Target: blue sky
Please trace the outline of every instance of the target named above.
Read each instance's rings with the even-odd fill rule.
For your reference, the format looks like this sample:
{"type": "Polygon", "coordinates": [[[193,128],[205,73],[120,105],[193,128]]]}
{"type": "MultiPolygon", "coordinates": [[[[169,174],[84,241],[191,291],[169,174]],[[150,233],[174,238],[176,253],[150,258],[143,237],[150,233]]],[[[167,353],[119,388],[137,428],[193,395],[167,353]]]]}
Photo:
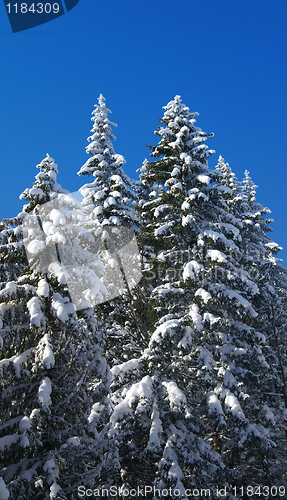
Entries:
{"type": "Polygon", "coordinates": [[[0,36],[1,98],[0,139],[1,195],[0,218],[12,216],[20,211],[23,203],[19,198],[20,192],[31,186],[37,172],[36,165],[49,153],[59,165],[59,182],[70,191],[76,191],[86,179],[78,178],[77,172],[87,158],[85,148],[91,125],[91,113],[100,93],[106,97],[106,104],[112,111],[111,119],[117,123],[115,151],[126,157],[126,172],[133,178],[137,177],[136,171],[149,152],[145,144],[156,144],[154,133],[165,104],[178,93],[191,111],[199,111],[197,125],[207,132],[214,132],[215,136],[208,141],[208,146],[217,152],[209,161],[212,168],[221,153],[240,180],[245,169],[249,170],[254,181],[258,185],[257,200],[270,208],[275,221],[273,239],[285,248],[280,255],[287,264],[287,234],[286,230],[287,200],[286,192],[287,178],[285,145],[287,134],[287,106],[286,99],[287,77],[286,55],[287,43],[287,0],[268,1],[264,0],[180,0],[110,1],[80,0],[77,6],[67,14],[51,22],[30,30],[13,34],[10,27],[4,5],[0,3],[0,36]]]}

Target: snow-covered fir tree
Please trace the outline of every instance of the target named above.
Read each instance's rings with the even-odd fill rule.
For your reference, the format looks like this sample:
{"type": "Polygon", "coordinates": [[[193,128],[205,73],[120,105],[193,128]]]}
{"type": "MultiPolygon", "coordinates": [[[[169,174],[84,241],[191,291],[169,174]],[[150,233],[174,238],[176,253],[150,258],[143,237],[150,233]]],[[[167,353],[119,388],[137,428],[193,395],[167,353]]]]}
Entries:
{"type": "Polygon", "coordinates": [[[152,186],[147,199],[141,202],[142,218],[142,238],[153,247],[155,257],[150,264],[149,270],[154,288],[150,298],[157,312],[158,326],[177,320],[189,333],[184,335],[185,355],[177,356],[172,365],[176,379],[181,375],[185,380],[184,386],[178,386],[193,399],[193,405],[201,415],[206,425],[204,438],[213,440],[213,447],[221,453],[225,466],[242,475],[250,467],[255,475],[264,475],[262,464],[266,457],[267,450],[274,445],[266,428],[260,393],[256,396],[264,370],[268,366],[262,352],[261,344],[263,335],[249,324],[257,314],[252,305],[253,297],[259,290],[246,271],[241,269],[241,219],[234,216],[226,198],[232,196],[232,188],[219,183],[224,177],[217,171],[211,171],[208,167],[208,158],[212,152],[203,144],[209,136],[194,125],[196,115],[181,103],[181,97],[177,96],[165,108],[165,113],[156,134],[160,139],[158,145],[151,150],[155,161],[144,163],[141,178],[145,186],[152,186]]]}
{"type": "Polygon", "coordinates": [[[57,182],[58,166],[50,156],[51,155],[47,154],[37,167],[41,170],[35,177],[36,180],[33,184],[33,188],[26,188],[22,194],[20,195],[20,199],[24,199],[30,202],[23,207],[23,211],[30,213],[37,205],[41,205],[50,201],[51,197],[55,197],[60,193],[67,193],[69,192],[61,187],[57,182]]]}
{"type": "Polygon", "coordinates": [[[140,263],[135,261],[139,258],[136,248],[134,258],[131,254],[120,257],[120,249],[128,248],[137,232],[137,216],[134,207],[136,197],[131,179],[124,172],[123,167],[125,160],[123,156],[115,153],[112,142],[115,138],[111,129],[117,125],[110,121],[108,116],[111,111],[105,106],[105,99],[101,94],[92,116],[94,123],[86,150],[91,157],[82,167],[78,173],[81,176],[90,175],[94,176],[94,181],[83,185],[79,190],[84,198],[83,203],[84,211],[89,214],[87,225],[94,231],[106,250],[112,252],[118,260],[119,274],[118,279],[124,282],[124,288],[117,298],[96,308],[96,313],[99,319],[102,318],[103,327],[106,331],[105,339],[106,345],[105,349],[109,360],[116,358],[120,361],[126,359],[130,354],[131,350],[140,353],[142,346],[147,345],[142,320],[141,312],[146,306],[145,295],[141,287],[130,286],[134,279],[128,280],[128,273],[136,268],[140,263]]]}
{"type": "Polygon", "coordinates": [[[112,128],[117,126],[109,120],[108,115],[111,111],[106,106],[104,97],[100,95],[92,117],[94,124],[91,131],[92,135],[88,138],[89,144],[86,148],[87,154],[92,156],[81,168],[77,175],[93,175],[94,181],[83,186],[80,191],[84,198],[85,204],[93,203],[95,205],[94,214],[97,219],[99,225],[103,228],[106,226],[126,226],[134,228],[136,219],[132,205],[135,195],[132,189],[132,183],[130,179],[124,172],[123,167],[125,160],[123,156],[115,153],[111,140],[116,138],[112,132],[112,128]]]}
{"type": "Polygon", "coordinates": [[[265,356],[268,363],[268,376],[263,378],[261,388],[265,403],[264,410],[273,432],[273,438],[278,446],[270,455],[270,461],[272,473],[277,480],[283,480],[284,476],[286,485],[286,463],[282,451],[286,446],[287,370],[286,345],[287,321],[286,309],[287,285],[286,269],[281,265],[282,260],[276,256],[282,248],[269,237],[271,230],[270,224],[273,220],[269,218],[270,210],[256,201],[256,191],[257,187],[252,180],[248,171],[245,171],[243,181],[238,187],[238,197],[240,201],[242,224],[242,238],[243,250],[242,265],[249,271],[260,292],[254,298],[255,307],[259,314],[253,321],[254,326],[260,330],[265,336],[264,349],[265,356]]]}
{"type": "MultiPolygon", "coordinates": [[[[188,499],[185,489],[210,491],[210,497],[218,498],[217,485],[228,490],[233,486],[287,484],[286,472],[287,369],[286,348],[287,318],[287,273],[277,256],[280,247],[269,238],[270,225],[269,210],[255,201],[256,187],[247,171],[241,184],[221,155],[215,169],[209,169],[208,161],[211,153],[204,142],[214,134],[207,134],[195,125],[197,113],[191,113],[178,96],[168,103],[157,130],[158,144],[151,148],[151,161],[145,160],[140,171],[140,180],[133,184],[123,170],[124,158],[114,152],[112,128],[104,98],[101,94],[93,114],[93,126],[87,151],[91,157],[79,171],[79,175],[92,175],[95,179],[80,189],[84,199],[82,205],[57,183],[58,167],[49,155],[39,164],[35,183],[21,195],[27,202],[19,216],[0,223],[0,363],[1,383],[0,406],[0,500],[76,500],[79,486],[101,489],[112,486],[128,488],[150,487],[147,498],[154,500],[164,497],[188,499]],[[140,248],[144,277],[137,286],[138,253],[133,245],[135,231],[140,248]]],[[[235,499],[229,492],[226,498],[235,499]]]]}
{"type": "MultiPolygon", "coordinates": [[[[57,166],[51,157],[40,163],[40,173],[36,178],[36,185],[40,181],[40,187],[25,190],[23,195],[29,202],[18,217],[22,224],[9,230],[17,235],[20,230],[26,247],[29,264],[16,279],[7,275],[0,285],[1,337],[1,417],[0,458],[2,474],[1,485],[3,499],[7,489],[11,500],[43,499],[77,499],[77,485],[84,483],[88,485],[94,482],[94,459],[98,441],[95,422],[106,409],[110,373],[98,344],[97,324],[91,313],[91,308],[80,311],[76,314],[69,287],[58,257],[63,254],[60,248],[66,238],[66,250],[77,249],[75,234],[84,239],[87,232],[82,226],[82,216],[78,207],[67,207],[67,203],[55,205],[56,200],[68,197],[56,182],[56,175],[52,174],[52,184],[47,183],[46,173],[57,172],[57,166]],[[47,248],[44,261],[40,258],[47,248]],[[42,212],[46,209],[45,218],[42,212]]],[[[13,259],[13,249],[8,251],[13,259]]]]}

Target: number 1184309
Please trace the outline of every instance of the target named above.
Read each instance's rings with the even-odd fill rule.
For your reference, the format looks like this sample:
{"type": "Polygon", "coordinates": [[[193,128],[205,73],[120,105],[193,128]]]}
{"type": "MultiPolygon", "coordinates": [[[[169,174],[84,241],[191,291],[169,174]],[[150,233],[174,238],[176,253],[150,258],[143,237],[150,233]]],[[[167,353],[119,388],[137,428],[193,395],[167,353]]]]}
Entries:
{"type": "Polygon", "coordinates": [[[234,496],[241,495],[241,496],[246,495],[251,498],[255,498],[259,496],[262,498],[263,497],[281,497],[285,496],[285,487],[283,486],[270,486],[272,487],[266,486],[246,486],[238,487],[234,486],[232,489],[234,496]]]}
{"type": "Polygon", "coordinates": [[[41,14],[48,14],[52,13],[56,14],[58,13],[60,9],[60,5],[57,3],[33,3],[29,5],[30,4],[24,3],[17,3],[13,4],[9,3],[6,6],[9,14],[14,12],[16,14],[36,13],[41,14]]]}

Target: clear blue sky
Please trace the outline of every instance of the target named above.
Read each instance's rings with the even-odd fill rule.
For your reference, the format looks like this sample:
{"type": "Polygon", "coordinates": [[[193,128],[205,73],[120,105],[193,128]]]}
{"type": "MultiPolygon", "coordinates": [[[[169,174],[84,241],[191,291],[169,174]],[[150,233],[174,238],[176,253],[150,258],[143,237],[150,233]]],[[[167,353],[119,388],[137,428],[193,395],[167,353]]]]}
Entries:
{"type": "Polygon", "coordinates": [[[286,95],[287,83],[286,51],[287,47],[287,0],[240,0],[147,0],[143,1],[117,0],[80,0],[75,8],[60,18],[31,30],[12,34],[4,5],[0,4],[1,127],[0,132],[1,199],[0,218],[16,215],[24,204],[17,198],[24,189],[31,186],[37,172],[36,165],[49,153],[59,165],[59,182],[70,191],[76,191],[84,181],[75,174],[88,157],[85,152],[86,140],[92,125],[91,114],[100,92],[107,98],[106,104],[113,112],[110,118],[117,123],[115,150],[127,159],[126,172],[133,178],[137,177],[136,170],[150,151],[144,145],[157,143],[153,131],[158,127],[157,117],[162,116],[162,107],[177,94],[181,94],[184,103],[200,114],[196,124],[207,132],[214,132],[216,137],[209,139],[208,146],[217,151],[210,161],[210,166],[215,166],[220,153],[241,180],[245,169],[249,170],[254,181],[259,185],[257,200],[272,210],[274,232],[273,239],[285,248],[280,255],[287,265],[287,235],[286,231],[287,199],[286,193],[287,179],[286,163],[287,111],[286,95]]]}

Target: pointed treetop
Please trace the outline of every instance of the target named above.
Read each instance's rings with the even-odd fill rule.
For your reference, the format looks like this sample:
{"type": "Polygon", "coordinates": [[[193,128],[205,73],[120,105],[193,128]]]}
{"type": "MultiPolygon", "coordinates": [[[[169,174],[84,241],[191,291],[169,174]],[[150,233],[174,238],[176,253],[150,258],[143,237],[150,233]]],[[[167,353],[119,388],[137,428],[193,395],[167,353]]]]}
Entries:
{"type": "Polygon", "coordinates": [[[206,165],[206,160],[214,151],[209,150],[204,143],[208,137],[212,137],[214,134],[208,134],[204,132],[199,128],[195,126],[195,119],[198,114],[197,112],[190,112],[189,108],[182,103],[178,95],[164,107],[165,111],[163,118],[160,120],[161,124],[155,132],[161,139],[156,147],[152,149],[151,156],[157,158],[163,155],[171,156],[183,154],[192,152],[194,159],[206,165]]]}
{"type": "Polygon", "coordinates": [[[191,113],[189,107],[188,107],[182,103],[181,96],[177,95],[176,95],[174,99],[170,101],[167,105],[162,107],[167,111],[165,111],[163,119],[161,120],[164,124],[165,123],[172,118],[180,116],[185,117],[186,117],[186,119],[192,123],[194,123],[194,118],[200,114],[196,112],[191,113]]]}
{"type": "Polygon", "coordinates": [[[57,183],[58,165],[54,161],[54,160],[47,152],[46,157],[37,166],[41,171],[35,176],[36,182],[34,182],[32,188],[26,188],[22,194],[20,195],[20,199],[24,199],[30,202],[23,207],[23,211],[27,212],[31,212],[36,205],[45,203],[49,201],[51,197],[57,194],[62,193],[68,194],[67,190],[63,189],[61,185],[57,183]]]}
{"type": "Polygon", "coordinates": [[[251,203],[255,202],[256,198],[257,197],[255,197],[258,186],[253,182],[248,170],[245,170],[244,174],[244,178],[242,182],[242,190],[243,192],[247,197],[250,203],[251,203]]]}
{"type": "Polygon", "coordinates": [[[238,182],[236,177],[229,165],[229,163],[225,162],[225,160],[220,154],[218,161],[218,163],[215,168],[220,173],[221,179],[221,185],[224,185],[234,191],[237,187],[238,186],[238,182]]]}
{"type": "MultiPolygon", "coordinates": [[[[95,171],[102,167],[107,163],[109,163],[110,158],[115,154],[111,139],[115,140],[116,138],[112,132],[112,127],[117,127],[117,125],[109,120],[108,115],[112,111],[106,108],[104,95],[100,94],[98,101],[99,104],[95,106],[91,119],[94,123],[92,130],[93,134],[87,138],[90,144],[86,147],[86,152],[92,156],[81,168],[77,175],[93,175],[95,171]]],[[[121,165],[125,164],[125,161],[122,156],[117,160],[121,159],[121,165]]]]}
{"type": "Polygon", "coordinates": [[[94,181],[81,187],[80,191],[84,198],[83,203],[86,207],[91,204],[96,205],[95,214],[99,224],[104,226],[109,225],[132,225],[135,218],[132,207],[132,202],[136,195],[133,193],[131,181],[124,171],[122,167],[125,163],[125,159],[122,155],[115,153],[111,139],[116,139],[112,133],[111,128],[116,125],[108,119],[108,115],[111,111],[106,108],[102,93],[98,99],[99,104],[95,106],[92,119],[95,122],[92,129],[93,135],[88,138],[89,144],[86,149],[87,154],[92,156],[81,168],[77,175],[93,175],[94,181]]]}

